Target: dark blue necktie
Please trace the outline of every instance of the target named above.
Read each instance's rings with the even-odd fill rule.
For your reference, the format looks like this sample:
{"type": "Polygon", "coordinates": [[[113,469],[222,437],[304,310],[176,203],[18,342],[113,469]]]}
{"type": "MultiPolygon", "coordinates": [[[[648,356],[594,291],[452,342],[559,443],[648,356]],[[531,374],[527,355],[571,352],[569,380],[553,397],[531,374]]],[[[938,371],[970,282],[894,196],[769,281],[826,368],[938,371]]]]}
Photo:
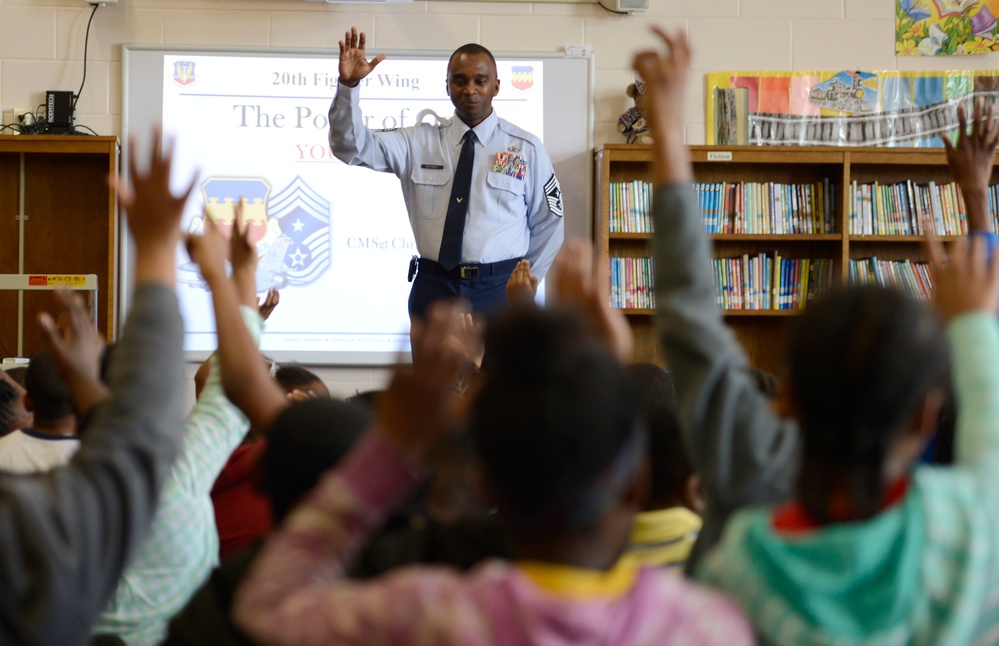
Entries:
{"type": "Polygon", "coordinates": [[[456,168],[444,226],[438,261],[448,272],[461,263],[463,235],[468,206],[468,201],[473,171],[475,136],[473,130],[468,130],[463,137],[464,141],[456,168]]]}

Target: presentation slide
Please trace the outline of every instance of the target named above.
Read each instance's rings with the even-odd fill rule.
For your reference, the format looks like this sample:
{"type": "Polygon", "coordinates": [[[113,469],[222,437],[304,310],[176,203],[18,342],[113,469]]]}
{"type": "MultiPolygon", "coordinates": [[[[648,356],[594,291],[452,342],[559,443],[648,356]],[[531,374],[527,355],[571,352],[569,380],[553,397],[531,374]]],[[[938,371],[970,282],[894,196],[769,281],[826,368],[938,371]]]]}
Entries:
{"type": "MultiPolygon", "coordinates": [[[[333,158],[328,147],[328,110],[337,88],[338,52],[330,49],[247,48],[126,44],[122,48],[122,130],[137,137],[123,141],[121,167],[125,173],[133,156],[141,169],[149,155],[152,128],[159,122],[176,141],[174,183],[179,190],[197,176],[195,195],[189,202],[182,222],[186,231],[199,232],[208,216],[227,232],[231,229],[235,203],[242,197],[260,257],[257,284],[262,293],[271,285],[281,288],[281,303],[267,323],[262,340],[262,350],[277,361],[296,361],[311,365],[386,365],[410,358],[407,273],[416,249],[399,182],[394,175],[346,165],[333,158]]],[[[566,236],[589,237],[592,222],[594,59],[574,52],[495,52],[501,86],[493,104],[498,115],[543,139],[562,186],[566,236]]],[[[397,128],[452,118],[454,109],[446,93],[446,66],[450,51],[380,51],[388,56],[362,83],[361,108],[370,129],[397,128]]],[[[186,326],[185,347],[188,361],[202,361],[216,346],[210,294],[183,249],[177,249],[179,292],[186,326]]],[[[119,252],[119,319],[123,321],[132,297],[133,244],[123,227],[119,252]]]]}
{"type": "MultiPolygon", "coordinates": [[[[333,157],[328,145],[328,110],[337,85],[337,59],[183,54],[162,57],[162,120],[165,132],[178,138],[175,179],[178,187],[198,173],[196,196],[189,202],[183,225],[190,233],[201,230],[205,216],[212,219],[228,234],[234,218],[234,202],[245,198],[245,213],[260,259],[256,285],[261,292],[272,286],[281,289],[281,302],[267,323],[261,350],[273,356],[315,361],[314,354],[351,357],[356,364],[409,355],[408,268],[416,249],[397,177],[346,165],[333,157]]],[[[373,129],[405,127],[452,117],[453,109],[445,91],[446,59],[388,58],[362,81],[361,104],[367,126],[373,129]]],[[[497,60],[501,90],[493,105],[499,115],[544,139],[543,65],[541,60],[497,60]]],[[[205,355],[216,347],[210,295],[196,268],[183,253],[178,255],[179,296],[186,325],[186,351],[205,355]]]]}

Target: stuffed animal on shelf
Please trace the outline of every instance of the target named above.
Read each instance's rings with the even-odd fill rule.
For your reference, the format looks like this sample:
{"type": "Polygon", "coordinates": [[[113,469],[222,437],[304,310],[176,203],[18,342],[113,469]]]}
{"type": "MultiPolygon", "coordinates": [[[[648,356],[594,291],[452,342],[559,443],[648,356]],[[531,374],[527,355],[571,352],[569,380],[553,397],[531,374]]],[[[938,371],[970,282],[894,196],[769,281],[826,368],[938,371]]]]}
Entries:
{"type": "Polygon", "coordinates": [[[653,139],[645,112],[645,84],[641,81],[637,81],[629,85],[626,91],[627,95],[634,100],[634,106],[621,115],[618,121],[617,131],[626,137],[629,144],[651,144],[653,139]]]}

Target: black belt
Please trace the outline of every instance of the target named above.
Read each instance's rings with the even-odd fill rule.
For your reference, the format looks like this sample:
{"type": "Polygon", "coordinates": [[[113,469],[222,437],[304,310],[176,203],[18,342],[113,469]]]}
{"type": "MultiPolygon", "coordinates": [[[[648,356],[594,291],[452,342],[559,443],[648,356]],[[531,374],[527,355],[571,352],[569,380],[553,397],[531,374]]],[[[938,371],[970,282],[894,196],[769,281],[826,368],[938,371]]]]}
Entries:
{"type": "Polygon", "coordinates": [[[498,276],[508,277],[521,259],[517,258],[491,263],[464,263],[449,271],[437,262],[421,257],[418,261],[419,271],[446,276],[457,279],[471,279],[498,276]]]}

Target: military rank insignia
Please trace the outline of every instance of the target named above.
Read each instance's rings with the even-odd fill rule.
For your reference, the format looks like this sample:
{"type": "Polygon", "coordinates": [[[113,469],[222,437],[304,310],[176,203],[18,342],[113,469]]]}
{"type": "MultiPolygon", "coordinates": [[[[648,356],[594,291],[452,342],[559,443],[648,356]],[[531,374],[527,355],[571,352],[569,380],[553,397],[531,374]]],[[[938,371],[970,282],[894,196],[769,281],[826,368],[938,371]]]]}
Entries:
{"type": "Polygon", "coordinates": [[[525,179],[527,165],[523,158],[509,152],[500,152],[496,154],[492,171],[498,173],[521,180],[525,179]]]}
{"type": "Polygon", "coordinates": [[[549,180],[546,182],[544,187],[549,209],[553,214],[559,217],[563,217],[564,211],[561,189],[559,181],[553,173],[549,180]]]}

